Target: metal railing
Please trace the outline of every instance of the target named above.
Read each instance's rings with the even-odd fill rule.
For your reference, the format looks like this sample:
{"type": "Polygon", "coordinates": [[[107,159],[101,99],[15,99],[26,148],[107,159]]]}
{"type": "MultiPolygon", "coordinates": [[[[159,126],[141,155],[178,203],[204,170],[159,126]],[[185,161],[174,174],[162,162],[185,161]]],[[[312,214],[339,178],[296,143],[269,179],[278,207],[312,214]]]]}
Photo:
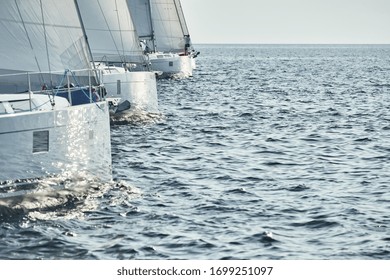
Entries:
{"type": "Polygon", "coordinates": [[[104,87],[97,81],[102,81],[102,69],[85,69],[71,70],[67,69],[63,71],[43,72],[22,72],[7,74],[0,74],[0,94],[17,94],[28,93],[29,97],[30,111],[32,110],[32,102],[33,94],[47,94],[52,103],[54,101],[54,97],[61,92],[67,92],[67,98],[70,104],[73,105],[72,98],[72,91],[76,90],[81,90],[89,100],[90,103],[94,103],[94,96],[96,93],[100,100],[104,100],[104,87]],[[85,91],[88,87],[88,93],[85,91]]]}

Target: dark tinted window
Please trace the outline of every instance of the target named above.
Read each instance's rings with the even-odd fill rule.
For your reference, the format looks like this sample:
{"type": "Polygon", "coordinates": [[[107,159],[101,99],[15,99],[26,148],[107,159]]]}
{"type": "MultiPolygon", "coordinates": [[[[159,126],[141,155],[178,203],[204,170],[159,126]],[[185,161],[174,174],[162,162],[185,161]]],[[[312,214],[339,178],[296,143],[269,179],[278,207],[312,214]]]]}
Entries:
{"type": "Polygon", "coordinates": [[[49,151],[49,131],[37,131],[33,132],[33,153],[45,152],[49,151]]]}

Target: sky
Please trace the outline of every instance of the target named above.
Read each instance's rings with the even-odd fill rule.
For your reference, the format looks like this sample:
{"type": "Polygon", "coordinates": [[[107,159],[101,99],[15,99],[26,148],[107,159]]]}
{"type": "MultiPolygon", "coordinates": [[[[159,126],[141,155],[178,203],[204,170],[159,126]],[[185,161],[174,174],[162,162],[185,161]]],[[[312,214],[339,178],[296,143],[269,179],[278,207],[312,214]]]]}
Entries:
{"type": "Polygon", "coordinates": [[[226,44],[237,44],[241,43],[254,44],[390,44],[390,0],[181,0],[182,5],[193,44],[213,43],[226,44]]]}

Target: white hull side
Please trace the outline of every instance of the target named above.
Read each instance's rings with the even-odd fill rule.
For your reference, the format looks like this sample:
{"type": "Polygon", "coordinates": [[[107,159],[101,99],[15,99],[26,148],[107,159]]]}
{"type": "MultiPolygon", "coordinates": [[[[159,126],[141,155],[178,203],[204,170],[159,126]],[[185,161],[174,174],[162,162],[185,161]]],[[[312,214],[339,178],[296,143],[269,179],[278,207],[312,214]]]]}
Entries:
{"type": "Polygon", "coordinates": [[[192,70],[195,70],[197,68],[196,63],[196,61],[194,57],[190,57],[191,64],[192,70]]]}
{"type": "Polygon", "coordinates": [[[154,56],[149,56],[149,60],[151,64],[152,70],[158,72],[162,72],[161,78],[168,78],[172,77],[183,78],[192,77],[193,74],[191,58],[188,56],[182,56],[176,55],[172,56],[160,55],[152,55],[154,56]]]}
{"type": "Polygon", "coordinates": [[[153,72],[131,72],[127,71],[122,73],[105,71],[103,75],[103,82],[107,92],[107,97],[117,98],[121,98],[121,102],[126,100],[130,102],[132,107],[131,108],[153,113],[158,112],[158,102],[156,77],[153,72]],[[120,85],[118,85],[118,81],[120,81],[120,85]]]}
{"type": "Polygon", "coordinates": [[[111,181],[111,151],[109,117],[109,110],[107,102],[101,102],[48,111],[37,111],[13,114],[6,114],[0,115],[0,181],[32,179],[67,173],[72,173],[86,172],[103,180],[111,181]],[[48,136],[48,145],[39,141],[36,134],[42,133],[48,136]]]}

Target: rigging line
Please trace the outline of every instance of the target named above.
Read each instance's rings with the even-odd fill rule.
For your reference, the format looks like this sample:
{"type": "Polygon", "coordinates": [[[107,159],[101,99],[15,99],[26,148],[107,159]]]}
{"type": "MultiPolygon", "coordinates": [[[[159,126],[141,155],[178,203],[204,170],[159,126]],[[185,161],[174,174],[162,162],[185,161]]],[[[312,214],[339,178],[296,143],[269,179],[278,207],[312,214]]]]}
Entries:
{"type": "MultiPolygon", "coordinates": [[[[166,35],[165,37],[169,43],[169,47],[171,47],[173,45],[172,36],[173,32],[172,31],[172,23],[173,19],[171,17],[171,13],[169,12],[170,8],[169,7],[169,3],[163,3],[160,6],[159,15],[160,13],[160,18],[163,23],[162,25],[165,27],[166,27],[165,30],[166,35]],[[162,11],[164,8],[164,4],[166,5],[166,8],[165,8],[168,12],[168,16],[167,18],[163,17],[163,13],[162,11]],[[164,22],[167,23],[165,26],[164,22]]],[[[171,52],[171,50],[168,51],[171,52]]]]}
{"type": "Polygon", "coordinates": [[[35,62],[36,62],[39,73],[39,77],[41,81],[42,85],[44,82],[44,77],[43,77],[41,69],[39,64],[38,59],[35,53],[34,48],[29,35],[27,31],[27,29],[23,18],[18,4],[17,1],[18,0],[15,0],[15,4],[18,11],[18,13],[22,22],[24,31],[25,31],[26,35],[27,38],[30,45],[32,51],[34,55],[35,62]]]}
{"type": "Polygon", "coordinates": [[[131,58],[135,60],[137,65],[141,59],[141,63],[142,63],[146,65],[147,63],[145,56],[144,56],[140,46],[140,40],[133,20],[131,16],[131,13],[127,1],[125,1],[125,8],[127,12],[126,15],[126,21],[129,25],[128,27],[130,32],[132,32],[132,36],[136,45],[135,47],[130,48],[127,50],[131,53],[132,57],[131,58]],[[137,57],[139,58],[133,58],[133,55],[137,57]]]}
{"type": "MultiPolygon", "coordinates": [[[[99,105],[97,101],[94,101],[90,94],[87,94],[83,88],[84,87],[80,86],[79,81],[78,83],[77,77],[73,71],[68,70],[71,74],[74,80],[78,86],[78,87],[82,92],[90,101],[90,102],[95,104],[100,110],[104,111],[105,110],[101,107],[99,105]]],[[[89,86],[91,86],[90,84],[89,86]]]]}
{"type": "MultiPolygon", "coordinates": [[[[160,7],[158,2],[151,3],[151,10],[153,6],[155,8],[153,14],[158,16],[153,18],[151,14],[152,20],[158,21],[160,22],[159,24],[163,27],[167,34],[167,30],[165,25],[164,24],[165,19],[164,21],[163,19],[161,10],[161,4],[160,7]],[[158,8],[159,6],[160,8],[158,8]],[[156,12],[157,10],[157,14],[156,12]]],[[[156,44],[156,49],[157,47],[157,39],[154,31],[154,37],[156,44]]],[[[162,38],[161,34],[159,34],[160,36],[158,37],[162,38]]],[[[167,3],[162,3],[162,5],[165,4],[167,3]]]]}
{"type": "Polygon", "coordinates": [[[161,38],[165,38],[165,39],[168,43],[171,49],[167,51],[169,52],[173,52],[173,48],[171,47],[174,45],[173,36],[173,32],[172,21],[174,21],[175,20],[171,17],[170,8],[170,4],[172,4],[172,2],[164,2],[160,3],[156,2],[155,5],[159,7],[160,8],[157,8],[159,18],[158,19],[163,27],[165,34],[165,36],[160,35],[161,38]],[[163,15],[163,12],[164,8],[167,12],[167,17],[163,15]]]}
{"type": "Polygon", "coordinates": [[[123,53],[123,61],[124,59],[123,63],[126,63],[125,52],[123,40],[122,30],[120,22],[119,11],[118,12],[117,0],[115,0],[115,5],[117,16],[119,31],[121,42],[122,49],[123,53]]]}
{"type": "Polygon", "coordinates": [[[85,27],[80,11],[78,1],[76,0],[74,0],[75,5],[78,16],[80,23],[84,39],[88,50],[88,54],[89,58],[88,58],[92,64],[92,72],[97,84],[101,84],[100,77],[98,77],[96,70],[97,70],[96,67],[95,62],[90,45],[88,39],[87,33],[85,27]]]}
{"type": "MultiPolygon", "coordinates": [[[[102,8],[99,0],[97,0],[98,4],[104,19],[109,32],[115,47],[117,52],[120,58],[121,55],[120,52],[116,43],[113,35],[109,25],[106,17],[102,8]]],[[[123,62],[124,64],[124,61],[120,61],[123,62]]]]}
{"type": "Polygon", "coordinates": [[[48,68],[50,75],[50,88],[54,87],[53,86],[52,74],[51,69],[51,65],[49,51],[48,46],[47,35],[46,26],[45,22],[43,9],[42,0],[40,0],[40,5],[41,11],[42,21],[44,32],[45,45],[47,58],[48,64],[48,68]]]}
{"type": "Polygon", "coordinates": [[[155,35],[154,24],[152,16],[152,4],[150,0],[148,0],[147,3],[144,3],[149,7],[147,7],[149,15],[151,30],[151,39],[154,53],[155,52],[157,52],[157,47],[155,35]]]}
{"type": "Polygon", "coordinates": [[[180,26],[181,28],[184,41],[184,51],[186,54],[190,51],[191,47],[191,41],[189,32],[187,24],[185,18],[184,11],[181,4],[180,0],[174,0],[174,3],[178,17],[180,26]]]}

